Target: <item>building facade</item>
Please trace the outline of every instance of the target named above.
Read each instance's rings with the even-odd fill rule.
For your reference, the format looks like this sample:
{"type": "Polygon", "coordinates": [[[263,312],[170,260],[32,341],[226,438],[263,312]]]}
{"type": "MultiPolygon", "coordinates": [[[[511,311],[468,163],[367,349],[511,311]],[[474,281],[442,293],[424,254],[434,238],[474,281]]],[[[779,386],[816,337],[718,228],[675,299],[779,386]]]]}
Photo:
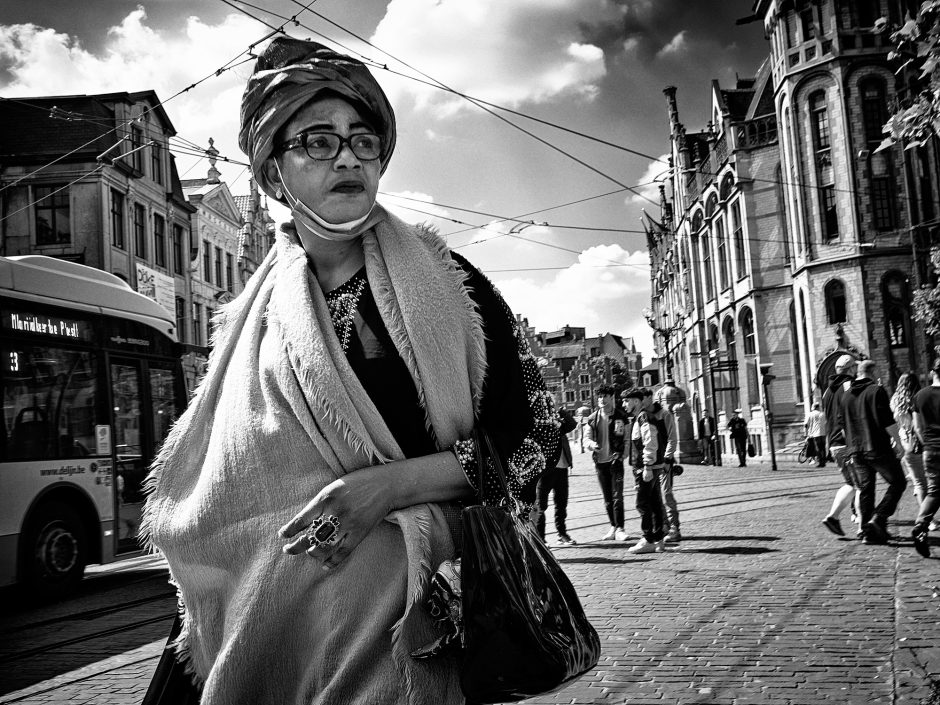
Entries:
{"type": "Polygon", "coordinates": [[[176,132],[154,91],[86,96],[62,96],[5,100],[0,105],[0,189],[0,255],[40,254],[71,260],[113,273],[178,315],[178,302],[191,299],[188,263],[192,208],[185,199],[168,141],[176,132]]]}
{"type": "Polygon", "coordinates": [[[888,62],[887,36],[871,32],[877,17],[897,18],[898,8],[882,2],[758,0],[754,17],[762,21],[771,50],[753,79],[739,79],[733,88],[711,84],[711,110],[705,130],[688,134],[679,118],[675,87],[666,89],[672,160],[669,192],[663,188],[660,220],[649,219],[648,234],[652,263],[652,302],[658,329],[657,345],[678,386],[686,390],[694,417],[715,416],[724,452],[730,454],[726,425],[733,409],[742,408],[757,454],[767,454],[771,433],[777,449],[802,440],[802,423],[812,401],[819,399],[837,356],[847,353],[876,360],[882,383],[891,390],[900,372],[926,369],[926,339],[911,317],[912,229],[925,218],[910,205],[935,202],[932,174],[912,184],[912,170],[899,147],[877,151],[888,108],[898,89],[888,62]],[[920,199],[902,198],[916,189],[920,199]]]}
{"type": "Polygon", "coordinates": [[[207,179],[180,181],[169,140],[177,134],[154,91],[83,96],[63,96],[11,99],[0,102],[0,256],[39,254],[70,260],[115,274],[174,314],[189,390],[194,389],[208,355],[210,316],[217,306],[240,292],[267,252],[272,242],[273,224],[253,182],[249,196],[233,197],[215,169],[216,152],[211,144],[206,153],[210,164],[207,179]]]}

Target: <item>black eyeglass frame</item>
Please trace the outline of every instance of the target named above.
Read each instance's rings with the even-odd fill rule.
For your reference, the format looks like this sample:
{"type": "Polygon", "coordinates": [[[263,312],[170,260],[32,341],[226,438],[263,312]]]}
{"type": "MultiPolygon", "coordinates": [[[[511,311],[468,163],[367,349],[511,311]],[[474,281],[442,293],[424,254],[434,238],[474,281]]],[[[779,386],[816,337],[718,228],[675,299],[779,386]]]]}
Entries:
{"type": "Polygon", "coordinates": [[[281,152],[302,147],[309,158],[318,161],[330,161],[337,158],[343,149],[344,145],[348,145],[353,154],[361,161],[373,161],[380,158],[383,144],[381,136],[372,132],[363,132],[352,134],[348,138],[333,132],[317,131],[303,131],[278,146],[281,152]],[[335,153],[328,157],[318,157],[311,154],[307,142],[311,136],[332,136],[339,140],[335,153]],[[378,153],[373,157],[366,157],[360,156],[353,143],[355,139],[364,136],[374,137],[378,142],[378,153]]]}

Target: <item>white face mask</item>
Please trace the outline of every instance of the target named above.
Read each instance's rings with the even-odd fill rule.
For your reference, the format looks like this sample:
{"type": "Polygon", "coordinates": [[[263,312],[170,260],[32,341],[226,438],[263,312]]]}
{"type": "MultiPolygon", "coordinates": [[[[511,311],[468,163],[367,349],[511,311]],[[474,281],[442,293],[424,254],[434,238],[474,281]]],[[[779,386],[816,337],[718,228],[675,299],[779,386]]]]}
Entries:
{"type": "Polygon", "coordinates": [[[281,186],[291,208],[293,218],[320,238],[331,241],[347,241],[357,238],[362,232],[359,227],[370,217],[372,209],[359,219],[337,224],[328,223],[320,217],[308,206],[292,195],[287,186],[276,159],[274,159],[275,166],[281,181],[281,186]]]}

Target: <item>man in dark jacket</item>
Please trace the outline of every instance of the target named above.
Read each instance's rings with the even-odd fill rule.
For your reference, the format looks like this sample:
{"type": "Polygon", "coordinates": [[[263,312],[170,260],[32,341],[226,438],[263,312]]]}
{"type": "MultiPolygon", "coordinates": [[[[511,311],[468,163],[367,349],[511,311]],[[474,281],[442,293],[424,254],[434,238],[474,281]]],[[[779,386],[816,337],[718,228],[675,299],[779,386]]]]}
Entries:
{"type": "Polygon", "coordinates": [[[585,447],[591,451],[606,510],[610,523],[610,528],[600,539],[624,541],[628,538],[624,528],[623,484],[624,480],[624,446],[627,427],[627,417],[624,411],[615,405],[615,387],[603,384],[597,391],[598,409],[590,415],[584,428],[585,434],[585,447]]]}
{"type": "Polygon", "coordinates": [[[549,493],[554,493],[554,519],[558,545],[576,545],[576,541],[569,536],[566,525],[569,490],[569,471],[573,465],[573,461],[568,434],[578,426],[573,413],[564,409],[560,413],[561,429],[561,452],[555,467],[545,469],[538,481],[536,491],[539,511],[537,521],[537,528],[541,537],[545,539],[545,513],[547,509],[549,493]]]}
{"type": "Polygon", "coordinates": [[[903,452],[897,425],[889,405],[889,397],[886,391],[874,381],[875,362],[871,360],[862,360],[858,366],[857,377],[842,397],[842,410],[845,427],[846,449],[852,458],[859,487],[859,506],[864,542],[870,544],[884,544],[888,541],[887,522],[889,517],[894,513],[906,487],[906,481],[899,459],[903,452]],[[881,501],[875,508],[875,475],[879,473],[889,485],[881,501]]]}
{"type": "Polygon", "coordinates": [[[844,483],[837,491],[828,514],[822,522],[831,532],[839,536],[845,535],[840,522],[841,513],[855,500],[857,493],[857,482],[854,475],[852,463],[846,452],[845,444],[844,423],[841,409],[842,397],[855,378],[857,363],[854,357],[845,353],[836,362],[834,375],[829,378],[829,383],[823,395],[822,403],[827,425],[826,451],[833,459],[842,473],[844,483]]]}
{"type": "Polygon", "coordinates": [[[748,438],[748,430],[747,421],[741,417],[742,409],[738,408],[734,410],[732,418],[728,422],[727,426],[734,449],[738,456],[739,462],[738,467],[746,467],[746,461],[748,438]]]}
{"type": "Polygon", "coordinates": [[[623,398],[628,407],[626,412],[634,417],[627,439],[629,461],[633,471],[636,494],[636,507],[640,516],[642,536],[637,543],[628,550],[632,553],[650,553],[663,550],[665,533],[665,511],[661,487],[661,481],[668,442],[668,432],[658,404],[653,407],[652,394],[641,387],[624,392],[623,398]]]}

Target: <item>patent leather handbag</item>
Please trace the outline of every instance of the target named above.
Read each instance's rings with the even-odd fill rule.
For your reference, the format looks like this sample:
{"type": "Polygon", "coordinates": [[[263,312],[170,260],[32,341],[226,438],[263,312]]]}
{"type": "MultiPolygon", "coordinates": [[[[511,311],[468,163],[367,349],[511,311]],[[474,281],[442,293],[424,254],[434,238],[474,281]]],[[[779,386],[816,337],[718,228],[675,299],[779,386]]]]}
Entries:
{"type": "Polygon", "coordinates": [[[556,691],[578,678],[597,664],[600,654],[600,639],[586,616],[574,588],[554,556],[530,525],[522,520],[509,493],[503,464],[489,435],[479,431],[475,436],[480,485],[484,476],[498,476],[505,499],[500,506],[484,506],[481,489],[478,504],[464,508],[462,514],[463,544],[461,569],[463,634],[461,687],[468,703],[506,703],[556,691]],[[483,472],[487,464],[491,472],[483,472]]]}
{"type": "Polygon", "coordinates": [[[169,637],[141,705],[199,705],[201,697],[200,691],[186,672],[183,665],[179,663],[172,645],[182,629],[182,621],[177,614],[172,626],[169,637]]]}

